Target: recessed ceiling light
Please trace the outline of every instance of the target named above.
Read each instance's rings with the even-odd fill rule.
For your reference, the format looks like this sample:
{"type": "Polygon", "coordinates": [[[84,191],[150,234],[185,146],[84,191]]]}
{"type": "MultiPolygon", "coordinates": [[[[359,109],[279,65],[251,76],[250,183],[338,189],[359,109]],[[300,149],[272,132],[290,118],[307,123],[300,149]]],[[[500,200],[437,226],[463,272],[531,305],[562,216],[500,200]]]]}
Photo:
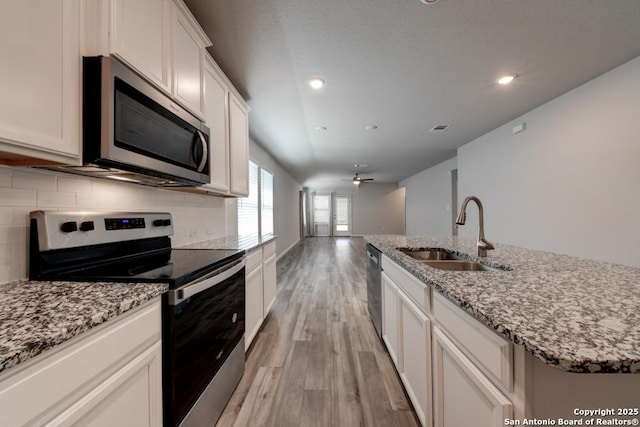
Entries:
{"type": "Polygon", "coordinates": [[[316,126],[315,129],[316,131],[321,132],[327,131],[327,127],[325,126],[316,126]]]}
{"type": "Polygon", "coordinates": [[[365,130],[370,131],[374,131],[378,129],[378,126],[374,125],[370,125],[365,127],[365,130]]]}
{"type": "Polygon", "coordinates": [[[317,90],[322,88],[325,84],[325,80],[321,78],[317,77],[312,79],[309,82],[309,84],[312,88],[317,90]]]}
{"type": "Polygon", "coordinates": [[[440,0],[419,0],[424,4],[433,4],[439,1],[440,0]]]}
{"type": "Polygon", "coordinates": [[[511,83],[517,76],[516,74],[510,74],[502,76],[496,80],[497,83],[501,85],[506,85],[511,83]]]}
{"type": "Polygon", "coordinates": [[[368,166],[368,164],[364,164],[356,163],[358,164],[354,164],[354,168],[364,168],[368,166]]]}

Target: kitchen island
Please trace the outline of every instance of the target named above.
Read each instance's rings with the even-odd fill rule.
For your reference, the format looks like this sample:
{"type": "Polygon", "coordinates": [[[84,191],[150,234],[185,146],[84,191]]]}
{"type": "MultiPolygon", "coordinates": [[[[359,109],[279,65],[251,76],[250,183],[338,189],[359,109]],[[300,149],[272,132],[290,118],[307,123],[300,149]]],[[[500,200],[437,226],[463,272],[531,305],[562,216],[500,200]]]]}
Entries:
{"type": "MultiPolygon", "coordinates": [[[[415,336],[402,336],[412,329],[407,307],[413,307],[425,338],[424,385],[407,387],[426,390],[421,394],[425,425],[454,426],[450,419],[465,422],[452,408],[465,406],[454,395],[465,396],[462,384],[470,384],[468,392],[482,390],[491,397],[486,418],[504,425],[505,420],[521,420],[526,417],[581,418],[572,414],[573,408],[640,407],[640,269],[631,267],[499,244],[484,258],[476,257],[476,240],[396,235],[365,236],[366,240],[383,252],[383,301],[383,308],[383,337],[400,373],[412,366],[406,355],[414,352],[415,336]],[[478,262],[499,269],[490,271],[450,271],[433,268],[397,249],[418,250],[426,248],[440,249],[462,259],[478,262]],[[416,290],[420,286],[426,296],[421,301],[416,290]],[[433,354],[433,372],[429,372],[431,364],[433,354]]],[[[483,425],[476,412],[475,425],[483,425]]]]}

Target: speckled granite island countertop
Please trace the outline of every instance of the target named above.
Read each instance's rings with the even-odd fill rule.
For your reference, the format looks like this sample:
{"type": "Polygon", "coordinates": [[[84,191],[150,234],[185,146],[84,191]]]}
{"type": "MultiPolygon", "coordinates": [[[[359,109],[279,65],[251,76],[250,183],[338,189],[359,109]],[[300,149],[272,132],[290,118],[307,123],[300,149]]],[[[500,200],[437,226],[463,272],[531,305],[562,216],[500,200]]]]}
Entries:
{"type": "Polygon", "coordinates": [[[49,349],[81,334],[164,293],[168,288],[166,284],[156,284],[57,282],[22,281],[0,285],[0,372],[17,365],[49,349]]]}
{"type": "Polygon", "coordinates": [[[375,235],[364,238],[422,281],[431,286],[483,323],[516,344],[521,345],[539,359],[564,371],[583,373],[608,372],[640,373],[640,268],[619,265],[495,243],[496,249],[489,252],[487,258],[477,258],[475,240],[452,238],[434,238],[398,235],[375,235]],[[468,255],[470,259],[499,267],[508,267],[511,271],[497,272],[474,272],[441,270],[429,267],[397,250],[397,248],[439,248],[468,255]]]}
{"type": "Polygon", "coordinates": [[[233,249],[244,250],[248,252],[256,248],[266,244],[276,239],[277,235],[260,236],[239,237],[236,235],[229,235],[205,241],[193,243],[178,247],[181,249],[233,249]]]}

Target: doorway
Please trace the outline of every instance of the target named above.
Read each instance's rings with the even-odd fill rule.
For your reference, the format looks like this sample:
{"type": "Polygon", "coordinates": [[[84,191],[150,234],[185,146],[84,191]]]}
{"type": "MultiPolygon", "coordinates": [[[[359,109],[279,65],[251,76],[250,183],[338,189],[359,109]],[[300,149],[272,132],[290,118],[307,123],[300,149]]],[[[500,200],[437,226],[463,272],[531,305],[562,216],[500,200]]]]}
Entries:
{"type": "Polygon", "coordinates": [[[318,194],[314,193],[312,200],[313,205],[312,210],[312,236],[326,237],[335,236],[352,236],[352,207],[350,195],[336,195],[332,193],[318,194]]]}
{"type": "Polygon", "coordinates": [[[333,236],[351,236],[352,234],[351,215],[351,195],[334,195],[333,200],[334,213],[333,216],[333,236]]]}

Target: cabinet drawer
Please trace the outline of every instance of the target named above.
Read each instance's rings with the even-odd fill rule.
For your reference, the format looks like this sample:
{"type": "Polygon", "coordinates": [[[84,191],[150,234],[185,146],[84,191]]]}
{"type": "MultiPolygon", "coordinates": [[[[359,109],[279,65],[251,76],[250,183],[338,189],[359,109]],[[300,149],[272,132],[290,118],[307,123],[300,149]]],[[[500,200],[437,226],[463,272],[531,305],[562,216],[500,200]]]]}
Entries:
{"type": "Polygon", "coordinates": [[[265,260],[267,259],[276,253],[276,244],[275,240],[268,243],[263,246],[263,259],[265,260]]]}
{"type": "Polygon", "coordinates": [[[419,280],[387,257],[383,255],[382,258],[382,269],[394,282],[402,290],[413,300],[424,313],[431,314],[431,288],[419,280]]]}
{"type": "Polygon", "coordinates": [[[247,274],[251,272],[262,263],[263,255],[262,249],[263,248],[259,247],[254,249],[247,254],[246,265],[246,270],[245,270],[247,274]]]}
{"type": "Polygon", "coordinates": [[[508,391],[513,391],[513,344],[497,334],[453,304],[437,292],[434,297],[434,316],[440,327],[447,331],[449,335],[472,361],[495,382],[502,385],[508,391]]]}

